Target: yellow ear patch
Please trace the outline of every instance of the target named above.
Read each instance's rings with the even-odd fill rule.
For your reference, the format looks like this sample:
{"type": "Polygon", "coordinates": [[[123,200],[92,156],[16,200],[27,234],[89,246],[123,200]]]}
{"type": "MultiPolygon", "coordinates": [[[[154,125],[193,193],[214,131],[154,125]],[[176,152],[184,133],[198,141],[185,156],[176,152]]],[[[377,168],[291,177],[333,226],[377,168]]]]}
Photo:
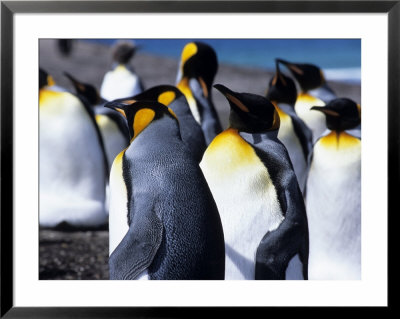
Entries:
{"type": "MultiPolygon", "coordinates": [[[[290,120],[290,116],[282,110],[279,107],[275,101],[271,101],[271,102],[274,106],[276,111],[278,114],[280,121],[285,121],[290,120]]],[[[275,118],[274,121],[275,123],[275,118]]]]}
{"type": "Polygon", "coordinates": [[[175,92],[171,91],[168,91],[164,92],[158,96],[158,102],[166,106],[167,106],[174,100],[176,96],[175,92]]]}
{"type": "Polygon", "coordinates": [[[208,91],[207,86],[202,78],[200,76],[199,81],[200,82],[203,92],[204,95],[207,99],[208,95],[208,91]]]}
{"type": "Polygon", "coordinates": [[[52,76],[48,75],[47,78],[47,85],[50,86],[56,85],[55,84],[55,82],[52,76]]]}
{"type": "Polygon", "coordinates": [[[274,117],[272,125],[270,129],[271,130],[279,129],[280,125],[280,118],[277,110],[275,108],[274,113],[274,117]]]}
{"type": "Polygon", "coordinates": [[[178,120],[177,116],[176,115],[173,111],[172,109],[168,108],[169,113],[177,120],[178,120]]]}
{"type": "Polygon", "coordinates": [[[289,68],[294,72],[300,75],[303,75],[304,73],[300,68],[295,65],[289,65],[289,68]]]}
{"type": "Polygon", "coordinates": [[[324,82],[326,81],[325,78],[324,74],[322,70],[320,70],[320,75],[323,83],[324,82]]]}
{"type": "Polygon", "coordinates": [[[115,108],[115,110],[122,114],[126,119],[126,114],[124,110],[120,108],[115,108]]]}
{"type": "Polygon", "coordinates": [[[145,129],[154,118],[155,116],[155,111],[151,109],[145,108],[143,108],[136,112],[133,123],[133,130],[134,134],[133,139],[137,137],[137,135],[145,129]]]}
{"type": "Polygon", "coordinates": [[[357,108],[359,116],[360,119],[361,117],[361,105],[359,104],[357,104],[357,108]]]}
{"type": "Polygon", "coordinates": [[[122,103],[126,105],[130,105],[138,101],[135,101],[137,100],[131,99],[129,100],[125,100],[120,103],[122,103]]]}
{"type": "Polygon", "coordinates": [[[181,65],[185,65],[184,64],[186,61],[197,53],[198,49],[195,43],[191,42],[192,43],[187,44],[184,48],[182,52],[181,61],[181,65]]]}
{"type": "Polygon", "coordinates": [[[276,73],[273,79],[271,84],[274,86],[276,85],[277,79],[278,77],[276,73]]]}
{"type": "Polygon", "coordinates": [[[339,117],[339,113],[336,112],[332,110],[330,110],[326,108],[325,108],[321,111],[324,113],[335,117],[339,117]]]}
{"type": "Polygon", "coordinates": [[[226,96],[228,99],[229,100],[235,104],[238,108],[247,113],[249,112],[249,110],[240,100],[233,96],[229,94],[226,95],[226,96]]]}

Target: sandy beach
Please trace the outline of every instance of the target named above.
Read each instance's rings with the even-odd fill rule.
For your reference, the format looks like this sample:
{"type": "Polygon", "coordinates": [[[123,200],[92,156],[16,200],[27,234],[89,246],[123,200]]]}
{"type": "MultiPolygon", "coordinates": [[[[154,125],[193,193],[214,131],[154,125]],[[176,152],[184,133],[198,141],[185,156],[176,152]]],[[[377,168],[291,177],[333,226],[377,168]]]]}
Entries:
{"type": "MultiPolygon", "coordinates": [[[[108,234],[107,230],[89,231],[64,231],[40,230],[39,242],[39,279],[108,279],[108,234]]],[[[91,83],[99,89],[104,75],[110,68],[112,64],[109,46],[90,42],[74,42],[73,52],[68,56],[64,56],[59,53],[55,40],[40,40],[39,47],[39,65],[53,76],[57,84],[73,91],[71,84],[63,74],[65,70],[82,82],[91,83]]],[[[268,84],[273,74],[273,70],[267,70],[226,65],[220,65],[214,82],[222,84],[235,91],[265,95],[268,84]]],[[[144,54],[139,51],[132,60],[131,64],[135,71],[142,79],[145,88],[163,84],[174,84],[178,67],[178,60],[144,54]]],[[[327,81],[339,97],[349,97],[359,104],[361,99],[361,87],[358,85],[327,81]]],[[[212,96],[222,124],[225,129],[228,123],[229,106],[225,98],[217,91],[213,89],[212,96]]],[[[298,61],[302,62],[313,62],[311,61],[298,61]]]]}

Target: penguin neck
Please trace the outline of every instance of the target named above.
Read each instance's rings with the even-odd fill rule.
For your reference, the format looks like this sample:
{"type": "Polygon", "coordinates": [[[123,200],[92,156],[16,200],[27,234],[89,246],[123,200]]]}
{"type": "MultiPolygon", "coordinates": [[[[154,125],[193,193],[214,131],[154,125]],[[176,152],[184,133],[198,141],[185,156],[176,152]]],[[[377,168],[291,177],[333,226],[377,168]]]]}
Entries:
{"type": "Polygon", "coordinates": [[[129,66],[126,64],[115,62],[114,62],[112,66],[113,71],[122,72],[133,72],[133,68],[129,66]]]}
{"type": "Polygon", "coordinates": [[[294,105],[292,105],[285,103],[280,103],[275,101],[271,102],[273,101],[270,102],[273,103],[281,119],[283,119],[281,118],[287,115],[292,116],[296,113],[295,112],[294,105]]]}
{"type": "Polygon", "coordinates": [[[265,124],[261,122],[253,120],[252,122],[250,119],[246,123],[246,121],[242,119],[240,115],[238,115],[235,111],[231,110],[229,118],[229,127],[235,129],[236,129],[240,132],[246,132],[250,134],[261,134],[264,132],[269,132],[265,128],[265,124]]]}
{"type": "Polygon", "coordinates": [[[183,93],[187,100],[190,110],[192,113],[196,121],[200,124],[201,122],[201,118],[198,106],[196,101],[189,84],[189,78],[185,77],[183,77],[179,82],[176,87],[183,93]]]}
{"type": "Polygon", "coordinates": [[[154,121],[134,138],[131,142],[129,149],[135,146],[136,144],[145,143],[147,153],[157,153],[164,152],[164,148],[169,144],[178,142],[182,142],[177,121],[166,115],[160,119],[154,121]]]}
{"type": "Polygon", "coordinates": [[[179,98],[175,100],[167,106],[177,115],[177,116],[191,114],[190,109],[186,101],[186,100],[185,96],[180,96],[179,98]]]}
{"type": "Polygon", "coordinates": [[[277,135],[278,137],[278,130],[272,130],[270,131],[255,133],[239,132],[239,135],[250,144],[257,144],[262,141],[269,140],[278,140],[277,135]]]}
{"type": "Polygon", "coordinates": [[[329,86],[328,86],[325,81],[322,85],[316,88],[310,89],[302,93],[308,95],[313,96],[321,100],[326,103],[336,98],[336,96],[335,94],[329,86]]]}

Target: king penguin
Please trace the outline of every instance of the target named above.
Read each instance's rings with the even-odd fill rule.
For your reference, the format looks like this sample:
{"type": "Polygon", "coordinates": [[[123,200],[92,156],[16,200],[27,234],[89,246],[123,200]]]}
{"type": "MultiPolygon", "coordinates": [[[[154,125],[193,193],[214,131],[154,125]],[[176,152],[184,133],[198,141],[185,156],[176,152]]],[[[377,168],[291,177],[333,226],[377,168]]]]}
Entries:
{"type": "Polygon", "coordinates": [[[308,251],[308,227],[303,198],[286,149],[277,137],[279,126],[279,115],[272,103],[264,97],[255,94],[234,92],[222,85],[214,85],[227,99],[231,107],[229,128],[218,135],[208,147],[200,164],[218,207],[222,222],[225,239],[226,263],[225,279],[307,279],[308,251]]]}
{"type": "Polygon", "coordinates": [[[130,104],[120,102],[111,102],[105,105],[123,113],[127,120],[131,139],[129,147],[121,152],[114,161],[110,176],[110,256],[109,261],[110,279],[164,279],[168,280],[189,279],[224,279],[224,240],[221,222],[215,201],[198,164],[190,155],[180,136],[178,120],[172,110],[160,103],[152,101],[143,101],[130,104]]]}
{"type": "Polygon", "coordinates": [[[326,129],[325,119],[322,113],[310,111],[312,106],[323,106],[330,101],[338,97],[329,86],[326,81],[322,70],[318,66],[311,64],[292,63],[281,59],[277,59],[277,62],[285,65],[289,70],[299,84],[300,89],[295,106],[296,113],[306,124],[312,131],[314,143],[326,129]]]}
{"type": "Polygon", "coordinates": [[[107,163],[101,138],[93,116],[90,109],[75,95],[55,85],[53,79],[43,70],[39,70],[39,91],[40,163],[40,207],[39,222],[42,227],[56,227],[62,225],[73,227],[98,227],[106,225],[108,221],[105,206],[105,189],[107,182],[107,163]]]}
{"type": "Polygon", "coordinates": [[[141,80],[137,74],[134,71],[132,67],[128,65],[129,62],[133,57],[136,52],[137,48],[133,42],[121,41],[115,45],[113,55],[113,68],[105,74],[100,90],[101,97],[108,101],[131,96],[141,93],[143,90],[143,85],[141,80]]]}
{"type": "MultiPolygon", "coordinates": [[[[160,85],[151,88],[131,98],[132,101],[144,101],[148,100],[153,101],[158,101],[171,109],[177,117],[179,122],[180,133],[183,141],[191,153],[198,162],[200,162],[206,147],[205,139],[200,125],[195,120],[187,102],[186,98],[181,91],[174,86],[168,85],[160,85]]],[[[117,101],[122,101],[127,99],[120,99],[117,101]]]]}
{"type": "Polygon", "coordinates": [[[361,173],[361,132],[355,128],[360,124],[361,109],[354,101],[344,98],[332,100],[324,107],[312,107],[313,112],[318,111],[325,115],[328,129],[316,143],[313,150],[313,156],[307,183],[307,189],[306,206],[309,223],[310,239],[309,272],[309,278],[323,280],[331,279],[344,280],[361,279],[361,273],[361,173]]]}
{"type": "Polygon", "coordinates": [[[195,119],[201,126],[207,146],[212,141],[214,137],[222,131],[222,127],[213,103],[211,96],[211,87],[216,74],[218,67],[217,55],[212,47],[202,42],[190,42],[183,48],[176,82],[178,87],[186,97],[191,111],[195,119]]]}
{"type": "Polygon", "coordinates": [[[266,97],[273,103],[280,117],[280,126],[278,134],[278,139],[284,144],[287,149],[301,190],[304,193],[306,178],[307,178],[309,157],[312,151],[312,132],[296,113],[294,107],[297,97],[297,90],[294,81],[280,72],[279,63],[276,63],[276,72],[274,76],[270,81],[266,97]]]}
{"type": "Polygon", "coordinates": [[[76,91],[76,93],[81,99],[85,99],[88,104],[92,107],[95,114],[95,120],[100,130],[104,145],[108,163],[108,175],[111,168],[111,166],[116,156],[129,145],[129,131],[125,119],[121,114],[103,106],[109,101],[107,101],[100,97],[98,90],[92,85],[87,83],[83,83],[79,81],[67,72],[64,73],[72,83],[76,91]]]}

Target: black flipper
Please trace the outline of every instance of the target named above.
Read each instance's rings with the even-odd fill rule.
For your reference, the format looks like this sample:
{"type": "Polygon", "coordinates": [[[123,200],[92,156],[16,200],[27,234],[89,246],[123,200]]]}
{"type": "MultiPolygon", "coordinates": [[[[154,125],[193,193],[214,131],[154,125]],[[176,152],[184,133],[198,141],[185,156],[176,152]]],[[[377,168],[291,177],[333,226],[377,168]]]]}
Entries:
{"type": "Polygon", "coordinates": [[[109,179],[109,165],[107,157],[103,138],[95,118],[95,113],[92,106],[90,104],[85,97],[78,93],[76,95],[80,100],[84,106],[85,109],[88,114],[95,129],[102,151],[104,164],[105,172],[106,183],[108,183],[109,179]]]}
{"type": "Polygon", "coordinates": [[[291,117],[292,122],[294,130],[301,144],[301,145],[306,162],[307,161],[310,153],[312,152],[313,142],[312,132],[302,119],[299,118],[292,106],[279,104],[279,107],[286,113],[291,117]]]}
{"type": "Polygon", "coordinates": [[[276,230],[267,233],[261,241],[256,253],[256,260],[255,279],[281,280],[285,279],[285,273],[291,259],[298,253],[303,266],[302,270],[304,279],[308,279],[308,255],[309,251],[308,226],[304,202],[297,180],[291,167],[290,161],[284,161],[281,159],[289,157],[286,150],[280,142],[276,141],[269,144],[269,148],[270,152],[265,152],[256,146],[253,146],[257,154],[267,167],[271,178],[277,191],[279,203],[285,218],[276,230]]]}
{"type": "Polygon", "coordinates": [[[154,209],[149,210],[143,209],[134,213],[128,232],[110,256],[109,261],[110,275],[110,279],[115,280],[129,280],[134,279],[141,273],[150,266],[161,244],[163,232],[163,226],[161,221],[157,215],[154,209]]]}
{"type": "MultiPolygon", "coordinates": [[[[206,97],[200,84],[198,80],[191,79],[189,83],[190,88],[196,101],[199,106],[199,111],[201,118],[201,125],[205,138],[206,144],[209,145],[216,135],[220,134],[222,131],[222,126],[215,108],[211,100],[211,97],[206,97]]],[[[211,94],[211,92],[208,93],[211,94]]]]}
{"type": "Polygon", "coordinates": [[[98,115],[103,115],[108,117],[113,121],[114,121],[125,138],[126,142],[126,145],[129,145],[130,141],[129,134],[129,130],[126,119],[125,118],[122,114],[113,110],[105,108],[104,105],[105,103],[103,104],[95,107],[95,114],[98,115]]]}

